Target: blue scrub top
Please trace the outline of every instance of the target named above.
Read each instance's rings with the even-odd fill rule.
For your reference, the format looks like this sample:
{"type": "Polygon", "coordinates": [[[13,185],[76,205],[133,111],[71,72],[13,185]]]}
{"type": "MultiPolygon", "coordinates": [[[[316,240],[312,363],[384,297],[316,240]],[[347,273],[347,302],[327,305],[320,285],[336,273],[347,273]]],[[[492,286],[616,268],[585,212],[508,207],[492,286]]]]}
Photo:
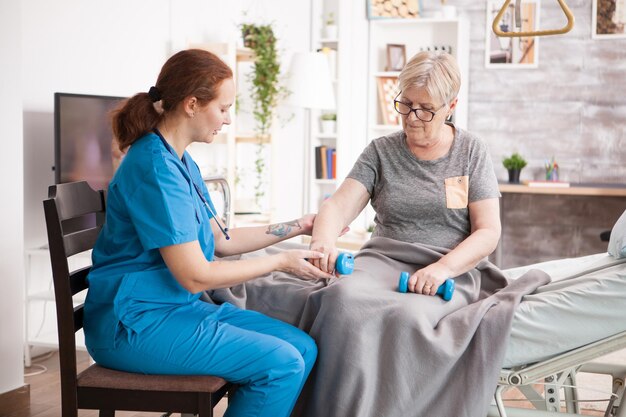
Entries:
{"type": "Polygon", "coordinates": [[[85,305],[84,327],[87,347],[93,348],[114,348],[118,325],[122,323],[126,328],[139,333],[148,326],[158,321],[162,310],[193,302],[200,297],[200,293],[192,294],[181,286],[166,267],[158,248],[197,240],[208,261],[212,260],[214,253],[214,238],[210,224],[210,219],[215,210],[198,168],[186,151],[180,160],[173,149],[155,133],[149,133],[138,140],[131,146],[109,185],[107,197],[106,221],[95,245],[92,256],[93,267],[88,276],[89,289],[85,305]],[[207,210],[192,182],[196,183],[211,207],[212,213],[207,210]]]}

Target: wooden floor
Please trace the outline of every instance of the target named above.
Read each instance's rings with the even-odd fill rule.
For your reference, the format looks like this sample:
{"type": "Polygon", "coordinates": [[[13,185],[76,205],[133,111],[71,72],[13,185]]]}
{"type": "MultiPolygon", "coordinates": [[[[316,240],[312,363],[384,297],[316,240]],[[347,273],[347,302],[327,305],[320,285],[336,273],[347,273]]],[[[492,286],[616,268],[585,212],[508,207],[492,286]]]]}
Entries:
{"type": "MultiPolygon", "coordinates": [[[[25,377],[25,382],[30,385],[30,407],[2,417],[61,417],[60,398],[60,390],[58,356],[55,351],[51,356],[39,361],[34,361],[46,367],[47,371],[36,376],[25,377]]],[[[579,385],[598,388],[603,385],[610,384],[610,381],[597,380],[598,376],[594,376],[581,374],[578,379],[579,385]]],[[[602,408],[607,403],[589,403],[584,405],[585,410],[583,414],[591,416],[603,416],[602,408]]],[[[512,402],[519,397],[514,390],[505,393],[505,399],[511,399],[505,403],[511,406],[531,408],[529,403],[512,402]]],[[[115,417],[160,417],[162,413],[117,412],[115,417]]],[[[89,357],[85,352],[78,352],[78,367],[80,371],[89,365],[89,357]]],[[[215,410],[215,417],[223,417],[226,406],[226,400],[222,400],[215,410]]],[[[610,355],[612,360],[617,360],[621,363],[626,360],[626,350],[610,355]]],[[[79,417],[97,417],[99,412],[90,410],[79,410],[79,417]]],[[[593,397],[595,393],[585,393],[581,391],[581,398],[588,398],[593,397]]],[[[25,369],[25,373],[37,371],[35,368],[25,369]]],[[[607,394],[603,394],[596,398],[605,398],[607,394]]],[[[609,389],[607,386],[602,388],[609,389]]]]}
{"type": "MultiPolygon", "coordinates": [[[[36,363],[43,365],[47,367],[47,371],[39,375],[29,377],[25,377],[25,382],[30,385],[30,409],[22,410],[3,417],[61,417],[60,394],[59,365],[58,354],[55,352],[52,356],[42,361],[35,360],[36,363]]],[[[120,411],[116,413],[116,417],[159,417],[163,413],[133,412],[124,412],[120,411]]],[[[78,365],[79,371],[85,369],[89,363],[89,356],[84,352],[78,352],[78,365]]],[[[225,411],[226,405],[226,400],[222,400],[215,409],[215,417],[222,417],[225,411]]],[[[98,417],[98,411],[94,410],[79,410],[78,415],[81,417],[98,417]]],[[[34,372],[38,370],[34,368],[27,368],[24,373],[34,372]]]]}

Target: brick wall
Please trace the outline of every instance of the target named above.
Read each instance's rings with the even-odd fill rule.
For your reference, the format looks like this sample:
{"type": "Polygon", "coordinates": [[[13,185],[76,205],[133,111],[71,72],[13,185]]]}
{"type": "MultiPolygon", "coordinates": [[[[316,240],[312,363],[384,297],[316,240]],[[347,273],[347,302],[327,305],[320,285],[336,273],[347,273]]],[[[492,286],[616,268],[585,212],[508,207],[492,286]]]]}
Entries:
{"type": "MultiPolygon", "coordinates": [[[[541,179],[544,174],[543,161],[554,156],[559,163],[561,179],[573,182],[593,182],[626,183],[626,39],[597,40],[591,38],[592,0],[566,0],[576,19],[575,28],[567,34],[540,38],[538,49],[538,69],[485,69],[486,1],[460,0],[447,2],[457,6],[459,13],[467,16],[471,23],[470,45],[469,128],[488,144],[499,179],[506,180],[507,174],[501,164],[502,157],[518,150],[530,163],[522,172],[522,179],[541,179]]],[[[506,195],[503,204],[505,227],[503,237],[505,266],[512,266],[569,256],[577,256],[606,251],[606,243],[599,242],[598,233],[613,224],[626,207],[626,199],[589,197],[555,197],[506,195]]],[[[567,21],[556,0],[541,0],[540,29],[561,28],[567,21]]]]}

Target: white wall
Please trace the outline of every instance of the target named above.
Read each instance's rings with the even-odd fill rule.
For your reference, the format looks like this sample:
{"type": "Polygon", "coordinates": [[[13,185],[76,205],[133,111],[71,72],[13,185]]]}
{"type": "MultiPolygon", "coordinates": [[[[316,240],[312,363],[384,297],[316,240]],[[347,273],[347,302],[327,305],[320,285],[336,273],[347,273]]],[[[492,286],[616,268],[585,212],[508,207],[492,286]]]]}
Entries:
{"type": "Polygon", "coordinates": [[[20,50],[21,37],[20,20],[20,2],[4,1],[0,4],[0,124],[3,129],[3,151],[0,155],[0,189],[3,195],[0,216],[0,280],[2,288],[0,292],[0,393],[10,391],[23,385],[22,347],[23,333],[23,316],[22,312],[24,264],[24,244],[22,224],[23,216],[23,182],[21,174],[23,167],[23,145],[21,95],[21,73],[20,50]]]}
{"type": "MultiPolygon", "coordinates": [[[[282,68],[286,73],[292,52],[307,50],[309,45],[309,25],[309,6],[287,0],[242,1],[192,0],[181,2],[170,0],[149,0],[94,2],[75,0],[60,0],[52,3],[32,0],[22,2],[23,14],[24,136],[26,152],[24,157],[25,205],[25,239],[27,248],[45,244],[45,228],[41,211],[41,200],[47,196],[47,187],[55,181],[52,169],[54,162],[53,137],[53,95],[54,91],[126,96],[148,89],[155,81],[162,64],[171,53],[184,48],[190,43],[214,41],[235,41],[239,39],[238,24],[244,22],[273,23],[283,53],[282,68]]],[[[285,192],[276,208],[276,218],[286,220],[301,215],[301,170],[303,130],[301,115],[292,109],[281,107],[280,114],[294,113],[296,117],[286,126],[278,128],[274,136],[281,171],[286,170],[295,175],[281,176],[279,189],[285,192]]]]}

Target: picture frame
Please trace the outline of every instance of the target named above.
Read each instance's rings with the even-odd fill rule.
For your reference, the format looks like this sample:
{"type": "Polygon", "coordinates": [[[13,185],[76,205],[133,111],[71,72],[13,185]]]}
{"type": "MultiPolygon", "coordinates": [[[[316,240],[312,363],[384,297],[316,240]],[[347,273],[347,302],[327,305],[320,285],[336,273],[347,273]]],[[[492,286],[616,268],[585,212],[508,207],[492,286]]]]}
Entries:
{"type": "Polygon", "coordinates": [[[397,77],[393,76],[377,76],[376,79],[377,83],[378,99],[382,124],[387,125],[400,125],[400,115],[394,110],[394,99],[399,92],[399,82],[397,77]]]}
{"type": "Polygon", "coordinates": [[[626,0],[593,0],[592,11],[592,39],[613,39],[626,38],[626,0]]]}
{"type": "Polygon", "coordinates": [[[386,48],[386,52],[387,62],[385,69],[387,71],[401,71],[406,63],[406,49],[405,45],[401,44],[387,44],[386,48]]]}
{"type": "MultiPolygon", "coordinates": [[[[539,60],[539,37],[499,37],[493,32],[492,24],[502,5],[501,0],[488,0],[487,7],[485,57],[485,67],[490,68],[506,69],[537,68],[539,60]]],[[[540,0],[527,0],[522,3],[522,25],[521,29],[515,29],[514,5],[510,3],[501,20],[500,28],[503,32],[514,31],[535,31],[539,29],[540,13],[540,0]]]]}

